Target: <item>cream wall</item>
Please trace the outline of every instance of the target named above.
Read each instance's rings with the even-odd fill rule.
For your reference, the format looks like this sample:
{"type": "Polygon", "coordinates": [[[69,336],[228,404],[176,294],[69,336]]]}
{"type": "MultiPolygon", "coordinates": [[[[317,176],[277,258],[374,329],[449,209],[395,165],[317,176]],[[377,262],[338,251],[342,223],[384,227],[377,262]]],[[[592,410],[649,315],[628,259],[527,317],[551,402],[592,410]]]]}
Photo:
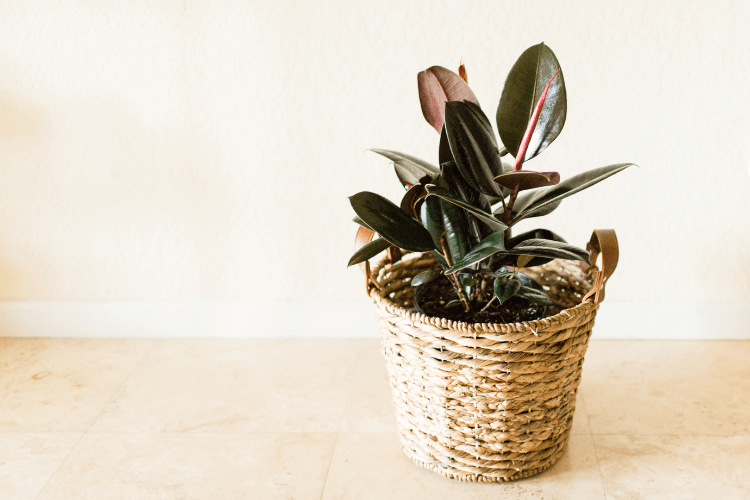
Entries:
{"type": "Polygon", "coordinates": [[[750,97],[749,1],[604,2],[600,1],[508,2],[379,1],[375,2],[227,1],[165,2],[0,1],[0,299],[6,301],[140,301],[149,300],[336,301],[363,300],[362,280],[356,268],[346,269],[355,229],[346,196],[368,189],[397,200],[402,192],[387,161],[364,151],[371,147],[391,148],[435,160],[438,136],[421,116],[416,89],[416,72],[435,64],[455,68],[463,57],[473,89],[489,116],[493,117],[505,75],[523,49],[542,40],[555,50],[565,73],[570,108],[564,133],[529,168],[559,170],[564,177],[601,165],[631,160],[641,165],[567,201],[544,225],[583,245],[593,227],[616,227],[622,247],[621,263],[608,294],[608,301],[750,302],[750,97]]]}

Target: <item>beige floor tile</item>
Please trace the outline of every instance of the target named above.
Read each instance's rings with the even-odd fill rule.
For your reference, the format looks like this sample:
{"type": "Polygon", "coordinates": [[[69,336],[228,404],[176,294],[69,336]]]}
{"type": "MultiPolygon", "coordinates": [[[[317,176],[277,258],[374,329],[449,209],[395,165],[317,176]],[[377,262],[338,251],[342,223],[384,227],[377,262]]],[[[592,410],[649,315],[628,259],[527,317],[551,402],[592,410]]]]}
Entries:
{"type": "Polygon", "coordinates": [[[391,391],[384,357],[380,351],[380,340],[360,340],[360,346],[351,386],[348,398],[348,402],[341,428],[341,432],[396,432],[396,423],[391,391]]]}
{"type": "Polygon", "coordinates": [[[571,434],[591,434],[590,423],[584,397],[579,391],[576,397],[576,406],[571,430],[571,434]]]}
{"type": "Polygon", "coordinates": [[[750,341],[593,341],[586,356],[581,387],[593,434],[643,434],[750,435],[750,348],[750,341]]]}
{"type": "Polygon", "coordinates": [[[0,433],[0,497],[4,500],[33,500],[83,435],[82,433],[0,433]]]}
{"type": "Polygon", "coordinates": [[[319,499],[325,482],[326,472],[335,443],[335,434],[274,434],[144,433],[88,433],[81,441],[39,495],[38,500],[75,499],[138,499],[161,500],[203,499],[220,500],[252,499],[256,500],[319,499]]]}
{"type": "Polygon", "coordinates": [[[337,432],[344,412],[354,362],[358,349],[357,341],[306,340],[171,340],[158,341],[92,427],[91,432],[263,432],[337,432]]]}
{"type": "Polygon", "coordinates": [[[530,499],[585,500],[592,499],[604,500],[604,492],[599,474],[591,436],[583,435],[572,436],[566,453],[552,468],[538,476],[515,482],[481,484],[450,480],[416,465],[403,455],[396,436],[390,433],[341,433],[338,440],[326,483],[323,500],[351,499],[428,500],[530,499]]]}
{"type": "Polygon", "coordinates": [[[37,338],[11,339],[0,339],[0,432],[82,432],[86,430],[127,378],[147,350],[150,340],[49,339],[37,338]]]}
{"type": "Polygon", "coordinates": [[[708,499],[735,500],[747,500],[750,496],[750,437],[746,436],[593,436],[606,494],[608,500],[632,499],[647,500],[708,499]]]}

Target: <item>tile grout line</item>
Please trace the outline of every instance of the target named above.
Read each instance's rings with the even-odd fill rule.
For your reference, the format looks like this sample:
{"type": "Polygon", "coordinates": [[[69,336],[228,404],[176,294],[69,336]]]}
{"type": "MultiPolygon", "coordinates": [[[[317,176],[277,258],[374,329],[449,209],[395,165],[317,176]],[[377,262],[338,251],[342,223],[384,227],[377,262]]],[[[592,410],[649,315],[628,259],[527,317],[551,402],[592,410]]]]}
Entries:
{"type": "Polygon", "coordinates": [[[588,408],[585,400],[582,396],[582,391],[577,394],[581,397],[582,408],[586,416],[588,427],[589,434],[588,435],[591,441],[592,447],[594,451],[595,459],[597,463],[597,469],[599,473],[600,481],[602,485],[603,500],[607,500],[607,495],[602,474],[598,456],[596,450],[596,445],[594,439],[593,429],[592,429],[590,416],[588,412],[588,408]]]}
{"type": "Polygon", "coordinates": [[[607,500],[607,494],[602,473],[601,470],[601,466],[599,462],[599,458],[598,456],[596,444],[592,433],[591,437],[591,441],[594,451],[598,469],[603,490],[604,500],[607,500]]]}
{"type": "Polygon", "coordinates": [[[151,349],[153,348],[154,340],[149,340],[149,346],[144,352],[139,360],[135,363],[133,368],[124,379],[120,386],[114,391],[112,396],[102,407],[99,413],[91,422],[87,428],[82,432],[80,438],[61,462],[35,496],[33,500],[37,500],[51,480],[58,472],[62,466],[77,447],[93,425],[106,408],[121,390],[151,349]]]}
{"type": "MultiPolygon", "coordinates": [[[[333,460],[344,420],[346,416],[351,403],[351,388],[350,386],[347,396],[347,402],[342,413],[336,433],[333,447],[327,468],[323,485],[321,491],[320,500],[323,500],[323,496],[324,496],[331,465],[333,460]]],[[[355,371],[358,368],[355,362],[356,358],[351,362],[355,371]]],[[[349,380],[353,380],[353,375],[349,380]]]]}

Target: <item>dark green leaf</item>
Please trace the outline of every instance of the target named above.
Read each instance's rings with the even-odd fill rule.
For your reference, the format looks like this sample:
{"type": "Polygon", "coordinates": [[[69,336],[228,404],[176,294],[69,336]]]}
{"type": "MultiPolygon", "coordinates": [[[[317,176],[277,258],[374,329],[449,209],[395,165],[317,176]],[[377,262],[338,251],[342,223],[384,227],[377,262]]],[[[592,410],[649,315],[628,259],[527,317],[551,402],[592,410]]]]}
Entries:
{"type": "Polygon", "coordinates": [[[359,216],[355,216],[352,220],[361,226],[365,227],[369,229],[373,229],[366,225],[359,216]]]}
{"type": "MultiPolygon", "coordinates": [[[[439,186],[445,188],[462,201],[489,214],[491,207],[487,197],[469,185],[460,173],[455,162],[449,161],[441,164],[442,173],[441,178],[446,182],[442,183],[438,183],[439,186]]],[[[469,230],[472,240],[471,242],[472,246],[478,243],[482,239],[493,232],[493,229],[482,223],[473,215],[462,210],[467,216],[469,230]]]]}
{"type": "Polygon", "coordinates": [[[440,276],[441,272],[438,270],[428,270],[419,274],[412,279],[411,284],[414,287],[431,282],[431,281],[440,276]]]}
{"type": "Polygon", "coordinates": [[[381,252],[392,246],[392,244],[383,238],[378,238],[363,246],[354,253],[349,262],[347,267],[352,265],[361,263],[374,257],[381,252]]]}
{"type": "Polygon", "coordinates": [[[499,276],[494,281],[494,292],[500,303],[502,304],[509,299],[518,293],[522,286],[520,282],[513,277],[509,276],[499,276]]]}
{"type": "Polygon", "coordinates": [[[441,166],[441,173],[442,171],[442,165],[447,162],[451,162],[454,161],[454,158],[450,148],[450,144],[448,138],[445,125],[444,124],[441,134],[439,144],[439,163],[441,166]]]}
{"type": "Polygon", "coordinates": [[[400,248],[413,251],[426,251],[435,248],[429,232],[411,216],[394,204],[380,195],[368,192],[361,192],[349,198],[351,204],[356,213],[365,223],[369,227],[390,242],[400,248]]]}
{"type": "Polygon", "coordinates": [[[512,255],[529,255],[537,257],[557,258],[569,260],[580,260],[589,263],[589,253],[585,250],[579,248],[562,242],[543,239],[527,239],[506,252],[512,255]]]}
{"type": "Polygon", "coordinates": [[[505,251],[504,236],[503,231],[498,231],[485,238],[459,261],[455,262],[453,266],[446,270],[446,274],[451,274],[481,261],[496,253],[505,251]]]}
{"type": "Polygon", "coordinates": [[[439,169],[427,162],[407,154],[389,150],[379,149],[370,149],[370,150],[387,158],[393,162],[396,173],[400,181],[405,185],[415,185],[425,176],[429,176],[432,180],[439,173],[439,169]]]}
{"type": "Polygon", "coordinates": [[[546,210],[550,213],[554,208],[550,209],[550,205],[557,204],[563,199],[598,183],[634,164],[630,163],[621,163],[590,170],[566,179],[557,185],[538,189],[518,197],[513,208],[514,215],[513,222],[529,217],[538,216],[538,212],[546,210]]]}
{"type": "Polygon", "coordinates": [[[440,265],[443,269],[447,269],[449,267],[447,263],[441,253],[440,253],[436,250],[435,250],[430,251],[430,252],[432,256],[440,265]]]}
{"type": "Polygon", "coordinates": [[[537,290],[524,286],[522,286],[518,292],[517,295],[528,300],[533,303],[539,305],[553,305],[554,303],[546,293],[542,291],[537,290]]]}
{"type": "Polygon", "coordinates": [[[542,42],[526,50],[519,58],[509,73],[502,93],[496,116],[499,134],[502,142],[512,155],[516,156],[534,109],[545,87],[555,73],[560,72],[551,84],[540,116],[531,138],[524,160],[526,161],[536,156],[550,144],[560,133],[565,122],[567,105],[564,79],[558,62],[552,50],[542,42]]]}
{"type": "Polygon", "coordinates": [[[468,218],[463,210],[445,201],[435,197],[429,197],[420,204],[420,220],[429,232],[436,248],[441,248],[441,238],[444,232],[448,251],[453,260],[461,259],[471,248],[468,218]]]}
{"type": "Polygon", "coordinates": [[[466,210],[483,222],[495,230],[503,230],[507,228],[507,226],[498,220],[491,214],[483,211],[455,197],[452,193],[445,189],[434,185],[428,185],[427,188],[428,194],[428,198],[431,196],[436,196],[462,208],[466,210]]]}
{"type": "Polygon", "coordinates": [[[488,119],[477,105],[468,101],[447,102],[445,120],[446,131],[452,154],[462,175],[471,186],[484,194],[498,196],[503,194],[502,188],[493,182],[494,178],[504,173],[503,167],[494,133],[488,119]]]}
{"type": "Polygon", "coordinates": [[[506,243],[508,248],[512,249],[523,242],[530,239],[539,239],[556,241],[566,243],[566,240],[557,234],[547,229],[534,229],[520,234],[508,239],[506,243]]]}

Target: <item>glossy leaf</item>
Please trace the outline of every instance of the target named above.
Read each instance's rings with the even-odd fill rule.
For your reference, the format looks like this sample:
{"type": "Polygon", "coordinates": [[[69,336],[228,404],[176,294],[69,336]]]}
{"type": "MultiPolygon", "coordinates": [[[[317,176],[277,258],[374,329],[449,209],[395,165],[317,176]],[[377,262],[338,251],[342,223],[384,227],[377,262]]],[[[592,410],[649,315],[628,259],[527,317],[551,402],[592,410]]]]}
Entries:
{"type": "Polygon", "coordinates": [[[531,138],[535,130],[547,97],[550,86],[560,72],[559,69],[546,85],[540,96],[529,121],[516,157],[516,161],[514,167],[516,171],[520,170],[525,158],[531,138]]]}
{"type": "Polygon", "coordinates": [[[499,276],[494,281],[494,286],[493,286],[495,295],[501,304],[517,294],[522,287],[521,283],[513,277],[509,276],[499,276]]]}
{"type": "Polygon", "coordinates": [[[503,252],[506,250],[504,242],[504,234],[501,230],[485,238],[460,260],[454,263],[454,265],[446,270],[446,274],[451,274],[477,263],[489,257],[498,252],[503,252]]]}
{"type": "Polygon", "coordinates": [[[421,184],[417,184],[408,189],[401,201],[400,208],[413,217],[418,218],[418,213],[416,209],[418,203],[424,199],[427,193],[425,185],[421,184]]]}
{"type": "Polygon", "coordinates": [[[519,192],[522,191],[559,184],[560,176],[558,172],[539,172],[523,170],[518,170],[505,173],[493,179],[495,183],[512,191],[517,188],[519,192]]]}
{"type": "Polygon", "coordinates": [[[513,208],[514,216],[513,221],[514,223],[524,218],[541,215],[536,213],[541,210],[547,210],[551,212],[555,207],[549,208],[554,204],[559,204],[561,200],[598,183],[632,165],[631,163],[622,163],[590,170],[566,179],[554,186],[543,188],[518,197],[513,208]]]}
{"type": "Polygon", "coordinates": [[[392,244],[383,238],[378,238],[363,246],[356,251],[350,259],[348,266],[358,264],[374,257],[381,252],[392,246],[392,244]]]}
{"type": "Polygon", "coordinates": [[[517,295],[537,305],[545,305],[547,306],[555,304],[545,292],[533,289],[528,287],[522,286],[518,292],[517,295]]]}
{"type": "Polygon", "coordinates": [[[528,255],[537,257],[556,258],[571,260],[580,260],[589,263],[589,253],[585,250],[579,248],[569,244],[557,241],[542,239],[536,239],[532,238],[524,241],[514,247],[507,250],[507,253],[514,255],[528,255]]]}
{"type": "Polygon", "coordinates": [[[418,222],[407,213],[385,198],[374,193],[366,192],[361,192],[349,198],[351,204],[356,213],[365,223],[369,227],[390,242],[400,248],[413,251],[426,251],[435,248],[429,232],[418,222]]]}
{"type": "Polygon", "coordinates": [[[429,232],[436,248],[442,249],[441,239],[444,233],[446,243],[450,257],[454,261],[462,258],[470,249],[472,245],[470,236],[468,219],[465,213],[459,208],[434,196],[423,201],[420,207],[420,220],[429,232]]]}
{"type": "Polygon", "coordinates": [[[352,220],[359,225],[369,229],[371,229],[359,216],[355,216],[352,220]]]}
{"type": "Polygon", "coordinates": [[[431,196],[436,196],[462,208],[466,210],[483,222],[495,230],[503,230],[507,228],[507,226],[498,220],[492,215],[477,208],[457,198],[449,191],[443,188],[433,185],[428,185],[427,188],[428,194],[428,198],[431,196]]]}
{"type": "Polygon", "coordinates": [[[538,122],[531,137],[524,160],[527,161],[540,153],[559,135],[565,122],[567,105],[564,79],[558,62],[552,50],[542,42],[526,50],[516,62],[507,77],[496,114],[498,130],[502,142],[512,155],[516,156],[535,107],[545,87],[555,73],[560,72],[550,85],[538,122]]]}
{"type": "Polygon", "coordinates": [[[411,282],[411,286],[416,287],[420,285],[428,283],[432,281],[436,278],[442,274],[439,270],[428,270],[419,274],[413,278],[411,282]]]}
{"type": "Polygon", "coordinates": [[[511,249],[530,239],[539,239],[555,241],[566,243],[566,240],[559,235],[547,229],[535,229],[517,235],[510,238],[506,241],[507,247],[511,249]]]}
{"type": "Polygon", "coordinates": [[[441,166],[441,173],[442,171],[442,165],[445,163],[454,161],[454,158],[450,148],[450,144],[448,138],[446,128],[444,125],[440,136],[439,147],[439,163],[441,166]]]}
{"type": "Polygon", "coordinates": [[[476,104],[466,101],[460,102],[449,102],[446,106],[446,131],[452,154],[462,175],[471,186],[486,195],[502,196],[503,192],[502,188],[493,182],[494,178],[504,173],[503,167],[494,133],[488,119],[476,104]]]}
{"type": "Polygon", "coordinates": [[[409,187],[418,184],[423,177],[429,176],[431,180],[435,178],[439,172],[439,169],[430,163],[407,154],[389,150],[379,149],[371,149],[369,150],[387,158],[393,162],[396,173],[402,184],[409,187]]]}
{"type": "Polygon", "coordinates": [[[445,120],[446,101],[459,101],[468,100],[478,104],[477,98],[463,79],[455,73],[445,68],[438,66],[434,66],[418,74],[418,86],[420,102],[423,114],[428,123],[434,127],[440,134],[445,120]]]}
{"type": "MultiPolygon", "coordinates": [[[[550,230],[544,229],[535,229],[515,236],[506,240],[506,244],[507,248],[512,249],[527,240],[536,239],[548,240],[566,243],[565,239],[550,230]]],[[[554,259],[550,257],[528,256],[533,258],[522,267],[530,267],[539,266],[549,262],[554,259]]],[[[499,260],[498,265],[509,266],[517,265],[518,256],[514,255],[509,255],[499,260]]]]}
{"type": "MultiPolygon", "coordinates": [[[[488,214],[491,212],[491,206],[486,196],[481,193],[468,184],[459,171],[455,162],[451,161],[441,164],[442,172],[441,176],[445,183],[440,186],[446,188],[459,199],[468,204],[488,214]]],[[[467,216],[469,231],[472,238],[472,245],[476,244],[483,238],[495,231],[470,213],[464,212],[467,216]]]]}

